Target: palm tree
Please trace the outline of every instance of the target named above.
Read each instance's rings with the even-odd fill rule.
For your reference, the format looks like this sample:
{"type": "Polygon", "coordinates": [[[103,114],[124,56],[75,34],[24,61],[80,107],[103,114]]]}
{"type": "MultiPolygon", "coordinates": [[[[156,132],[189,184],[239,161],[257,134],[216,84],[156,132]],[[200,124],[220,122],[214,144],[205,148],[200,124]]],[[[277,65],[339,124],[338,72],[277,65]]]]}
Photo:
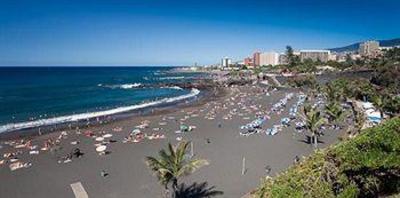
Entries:
{"type": "Polygon", "coordinates": [[[340,106],[340,105],[335,102],[331,102],[326,105],[325,107],[326,113],[329,117],[329,122],[335,126],[338,126],[338,123],[342,121],[343,121],[344,117],[345,117],[346,113],[340,106]]]}
{"type": "Polygon", "coordinates": [[[383,114],[384,109],[386,106],[386,100],[387,100],[385,96],[381,95],[377,95],[373,97],[372,100],[374,104],[374,105],[379,111],[381,119],[383,119],[384,113],[383,114]]]}
{"type": "Polygon", "coordinates": [[[359,80],[357,81],[353,81],[353,83],[356,87],[356,91],[355,89],[354,92],[357,93],[356,98],[359,97],[359,98],[364,100],[365,101],[370,100],[375,95],[376,91],[372,85],[367,81],[363,80],[359,80]]]}
{"type": "Polygon", "coordinates": [[[150,156],[146,157],[146,163],[148,167],[152,170],[157,177],[160,183],[165,186],[165,191],[169,193],[168,186],[172,181],[172,186],[174,193],[178,188],[178,179],[191,173],[192,173],[199,168],[205,165],[208,165],[208,161],[203,159],[189,159],[185,156],[187,148],[188,148],[189,142],[180,142],[176,147],[172,146],[169,142],[167,150],[163,149],[159,151],[159,157],[157,158],[150,156]]]}
{"type": "Polygon", "coordinates": [[[293,59],[294,56],[293,49],[292,47],[288,45],[287,47],[286,45],[286,56],[288,61],[288,65],[291,67],[292,67],[294,66],[293,59]]]}
{"type": "Polygon", "coordinates": [[[345,65],[348,67],[353,66],[354,62],[350,54],[347,54],[346,57],[345,61],[345,65]]]}
{"type": "Polygon", "coordinates": [[[359,111],[355,111],[355,115],[354,119],[355,123],[354,126],[355,130],[354,135],[359,134],[357,133],[361,133],[360,132],[363,127],[365,122],[365,118],[363,113],[359,111]]]}
{"type": "Polygon", "coordinates": [[[390,113],[389,114],[390,117],[394,117],[396,115],[400,113],[400,96],[396,96],[392,97],[388,96],[385,103],[385,110],[390,113]]]}
{"type": "Polygon", "coordinates": [[[325,122],[325,120],[321,114],[321,112],[314,109],[310,109],[312,110],[305,110],[304,112],[305,116],[305,120],[306,124],[305,126],[307,130],[311,133],[311,136],[312,140],[314,143],[315,148],[317,148],[318,144],[318,136],[322,135],[321,134],[319,130],[319,129],[325,122]]]}
{"type": "Polygon", "coordinates": [[[328,100],[328,101],[333,102],[335,102],[339,101],[341,95],[342,95],[340,90],[334,86],[329,84],[327,84],[324,89],[325,95],[328,100]]]}
{"type": "Polygon", "coordinates": [[[352,86],[352,85],[349,80],[342,78],[340,79],[338,79],[328,84],[330,87],[325,89],[326,95],[330,94],[331,95],[326,97],[329,99],[329,98],[333,99],[337,98],[339,100],[341,99],[345,101],[350,97],[352,96],[352,91],[353,93],[352,86]]]}
{"type": "Polygon", "coordinates": [[[294,52],[293,48],[292,47],[288,45],[287,47],[286,45],[286,55],[288,62],[288,64],[289,68],[293,68],[297,66],[298,64],[299,66],[300,60],[299,56],[295,55],[294,52]]]}

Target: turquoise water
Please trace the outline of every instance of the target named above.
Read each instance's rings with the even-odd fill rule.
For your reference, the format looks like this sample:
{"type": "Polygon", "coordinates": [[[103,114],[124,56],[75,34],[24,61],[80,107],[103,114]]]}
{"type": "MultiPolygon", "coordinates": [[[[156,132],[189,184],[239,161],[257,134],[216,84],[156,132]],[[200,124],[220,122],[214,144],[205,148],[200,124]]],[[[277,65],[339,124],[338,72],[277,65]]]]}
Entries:
{"type": "Polygon", "coordinates": [[[156,87],[155,85],[159,83],[187,81],[199,77],[200,74],[188,73],[176,73],[169,67],[34,67],[10,68],[0,68],[0,125],[12,123],[17,123],[82,113],[103,111],[147,102],[189,94],[192,90],[186,90],[175,87],[156,87]]]}

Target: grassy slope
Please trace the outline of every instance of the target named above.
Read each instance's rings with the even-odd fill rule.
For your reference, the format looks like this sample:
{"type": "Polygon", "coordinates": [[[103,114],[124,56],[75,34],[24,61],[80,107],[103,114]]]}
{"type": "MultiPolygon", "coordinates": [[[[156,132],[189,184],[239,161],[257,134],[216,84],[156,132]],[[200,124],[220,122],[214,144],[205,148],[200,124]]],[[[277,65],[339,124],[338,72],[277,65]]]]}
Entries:
{"type": "Polygon", "coordinates": [[[397,193],[400,191],[400,118],[394,118],[379,126],[365,130],[360,135],[353,139],[341,142],[326,149],[318,151],[297,165],[290,168],[285,172],[271,179],[265,179],[259,189],[252,193],[253,197],[357,197],[376,197],[377,195],[397,193]]]}

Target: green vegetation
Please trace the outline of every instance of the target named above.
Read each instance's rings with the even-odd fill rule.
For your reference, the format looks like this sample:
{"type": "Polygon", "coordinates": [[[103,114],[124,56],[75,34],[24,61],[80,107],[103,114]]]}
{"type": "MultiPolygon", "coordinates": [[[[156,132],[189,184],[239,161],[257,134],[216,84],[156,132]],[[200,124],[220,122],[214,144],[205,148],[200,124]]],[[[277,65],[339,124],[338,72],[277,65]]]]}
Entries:
{"type": "Polygon", "coordinates": [[[167,151],[163,149],[159,151],[159,158],[151,157],[146,157],[146,163],[148,167],[152,170],[157,177],[160,183],[164,186],[166,193],[170,192],[169,191],[169,184],[172,183],[173,192],[178,194],[178,179],[191,173],[203,166],[208,164],[207,160],[199,159],[190,159],[186,154],[185,156],[189,143],[190,142],[181,142],[174,148],[169,142],[167,151]]]}
{"type": "Polygon", "coordinates": [[[386,65],[378,68],[375,75],[374,76],[371,80],[371,82],[379,86],[384,87],[390,92],[396,94],[400,94],[400,82],[399,78],[400,74],[400,64],[397,64],[393,65],[386,65]]]}
{"type": "Polygon", "coordinates": [[[298,56],[294,55],[294,51],[292,47],[290,46],[286,46],[286,55],[289,69],[292,68],[296,67],[300,62],[300,58],[298,56]]]}
{"type": "MultiPolygon", "coordinates": [[[[318,150],[312,155],[289,169],[285,172],[273,178],[266,178],[259,189],[252,193],[253,197],[358,197],[372,197],[396,195],[400,193],[400,117],[395,117],[400,115],[400,49],[396,48],[386,51],[383,55],[373,58],[364,57],[353,61],[349,55],[344,63],[330,61],[325,64],[341,70],[348,69],[354,70],[363,69],[369,69],[373,71],[372,79],[358,78],[340,78],[332,81],[323,86],[316,83],[315,78],[310,75],[296,76],[288,80],[288,84],[295,87],[308,87],[314,92],[318,89],[318,94],[322,90],[328,102],[322,114],[318,111],[305,107],[305,115],[306,127],[313,138],[318,137],[318,127],[325,116],[330,123],[335,126],[340,126],[348,112],[339,104],[349,100],[366,100],[374,103],[375,107],[380,111],[382,118],[384,113],[394,118],[385,121],[381,124],[373,128],[361,130],[365,120],[364,114],[352,106],[354,125],[348,128],[352,138],[348,139],[322,150],[318,150]]],[[[315,66],[322,63],[310,61],[297,62],[290,47],[287,47],[287,56],[292,57],[287,66],[281,66],[281,69],[297,72],[311,73],[315,71],[315,66]]]]}
{"type": "Polygon", "coordinates": [[[303,115],[306,125],[305,123],[305,127],[310,134],[310,136],[312,140],[311,142],[313,143],[315,148],[317,148],[318,144],[318,137],[321,136],[320,128],[326,121],[323,117],[320,111],[317,110],[308,105],[306,105],[303,110],[304,115],[303,115]]]}
{"type": "Polygon", "coordinates": [[[331,101],[325,107],[325,111],[328,116],[328,121],[335,126],[340,126],[346,115],[346,113],[343,109],[337,102],[331,101]]]}
{"type": "MultiPolygon", "coordinates": [[[[253,197],[373,197],[396,194],[400,193],[400,118],[393,118],[374,128],[361,131],[365,118],[362,113],[353,107],[354,125],[348,128],[351,133],[359,135],[323,150],[318,150],[311,156],[306,159],[301,163],[290,168],[285,172],[273,178],[267,178],[259,189],[253,193],[253,197]]],[[[366,64],[375,71],[373,79],[355,78],[340,78],[330,82],[321,87],[313,80],[304,76],[298,76],[291,79],[287,82],[294,87],[308,87],[315,91],[319,87],[323,92],[328,102],[324,110],[324,114],[328,119],[329,123],[339,127],[347,113],[339,104],[348,100],[370,100],[381,113],[386,113],[393,117],[400,114],[400,82],[398,76],[400,76],[399,62],[400,49],[394,49],[378,59],[351,61],[343,63],[343,67],[357,68],[366,64]]],[[[313,138],[317,137],[318,127],[314,127],[317,120],[322,119],[320,113],[307,109],[309,115],[306,119],[307,128],[313,138]]]]}
{"type": "Polygon", "coordinates": [[[297,76],[289,78],[288,79],[287,84],[288,84],[293,87],[307,87],[311,88],[316,87],[317,83],[318,84],[314,75],[300,75],[302,76],[297,76]]]}
{"type": "MultiPolygon", "coordinates": [[[[382,87],[375,85],[366,79],[355,79],[339,78],[327,84],[324,89],[328,99],[330,98],[336,101],[343,101],[347,99],[351,98],[359,100],[367,100],[373,102],[375,107],[381,111],[381,114],[386,113],[392,116],[392,117],[400,113],[400,98],[398,94],[393,93],[390,88],[382,87]]],[[[398,82],[400,80],[395,78],[394,82],[398,82]]],[[[391,82],[389,86],[393,85],[391,82]]]]}
{"type": "Polygon", "coordinates": [[[255,67],[253,70],[253,74],[257,75],[257,76],[264,71],[264,68],[260,67],[255,67]]]}
{"type": "Polygon", "coordinates": [[[394,118],[376,127],[364,130],[362,133],[353,139],[341,142],[324,150],[320,150],[298,164],[290,168],[285,172],[273,178],[266,178],[259,189],[252,193],[252,197],[283,197],[281,198],[293,197],[376,197],[380,195],[390,195],[400,192],[400,118],[394,118]]]}

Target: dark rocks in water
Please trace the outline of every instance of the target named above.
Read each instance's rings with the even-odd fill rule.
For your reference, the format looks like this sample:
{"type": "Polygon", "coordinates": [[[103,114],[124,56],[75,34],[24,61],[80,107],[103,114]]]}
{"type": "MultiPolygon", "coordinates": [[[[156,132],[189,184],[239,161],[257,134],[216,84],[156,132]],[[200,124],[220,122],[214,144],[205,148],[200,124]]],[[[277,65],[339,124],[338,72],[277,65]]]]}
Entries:
{"type": "Polygon", "coordinates": [[[207,89],[212,88],[216,86],[219,86],[211,80],[198,80],[193,82],[188,82],[170,83],[161,83],[156,85],[156,87],[179,87],[183,89],[190,89],[194,88],[199,89],[207,89]]]}
{"type": "Polygon", "coordinates": [[[171,88],[175,87],[179,87],[183,89],[190,89],[194,88],[202,90],[209,89],[213,89],[217,87],[224,87],[226,86],[239,85],[239,86],[251,84],[254,82],[252,80],[244,79],[230,79],[222,81],[215,81],[211,79],[200,79],[198,80],[187,82],[177,82],[161,83],[153,85],[150,87],[157,88],[162,88],[162,87],[166,88],[170,87],[171,88]]]}

